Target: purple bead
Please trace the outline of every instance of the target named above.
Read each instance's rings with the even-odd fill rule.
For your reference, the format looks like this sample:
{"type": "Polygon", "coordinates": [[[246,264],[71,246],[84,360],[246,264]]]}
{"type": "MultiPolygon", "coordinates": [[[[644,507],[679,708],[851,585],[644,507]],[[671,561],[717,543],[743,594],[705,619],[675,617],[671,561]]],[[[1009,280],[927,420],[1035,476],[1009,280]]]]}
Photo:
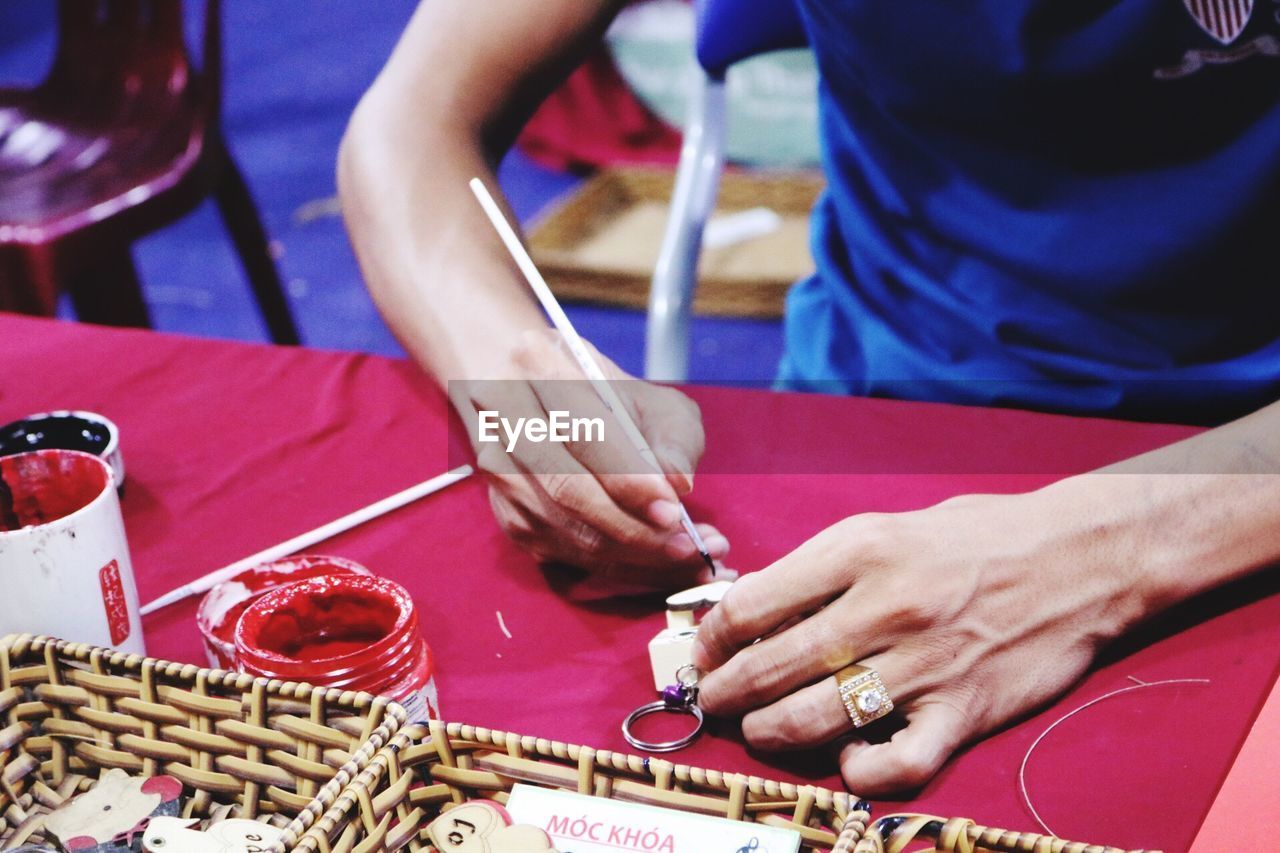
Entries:
{"type": "Polygon", "coordinates": [[[663,703],[668,707],[682,707],[689,704],[689,696],[687,688],[683,685],[679,684],[672,684],[663,689],[662,694],[663,703]]]}

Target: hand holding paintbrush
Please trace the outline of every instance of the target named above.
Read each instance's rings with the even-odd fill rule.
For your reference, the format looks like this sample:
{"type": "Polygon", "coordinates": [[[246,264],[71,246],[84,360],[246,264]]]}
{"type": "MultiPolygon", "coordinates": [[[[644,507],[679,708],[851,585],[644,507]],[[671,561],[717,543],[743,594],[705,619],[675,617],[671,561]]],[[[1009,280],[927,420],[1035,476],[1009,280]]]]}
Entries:
{"type": "MultiPolygon", "coordinates": [[[[553,341],[544,337],[544,350],[530,361],[534,363],[555,360],[561,347],[568,351],[593,393],[584,394],[576,386],[583,383],[566,383],[557,391],[545,387],[551,383],[541,383],[545,390],[533,392],[542,396],[574,396],[578,413],[604,407],[622,438],[605,451],[579,444],[575,452],[584,455],[611,453],[615,456],[624,449],[635,457],[632,467],[621,466],[599,476],[600,483],[627,479],[627,475],[666,476],[671,473],[660,461],[637,421],[637,413],[652,430],[654,418],[641,411],[633,414],[611,382],[602,365],[608,363],[579,336],[491,195],[480,180],[472,179],[470,188],[559,334],[553,341]]],[[[678,560],[684,537],[712,574],[717,570],[713,558],[726,554],[728,542],[711,529],[695,526],[677,495],[675,500],[658,500],[643,509],[643,515],[661,528],[679,527],[685,534],[668,543],[667,558],[678,560]]],[[[699,427],[695,406],[675,390],[636,382],[631,397],[639,408],[640,397],[667,397],[666,409],[692,408],[692,426],[699,427]]],[[[546,467],[547,455],[538,457],[543,466],[522,465],[524,473],[553,475],[552,483],[564,480],[560,475],[604,470],[607,466],[577,464],[561,453],[558,468],[546,467]]],[[[501,474],[503,467],[517,467],[517,461],[503,458],[489,448],[482,449],[481,468],[493,467],[501,474]],[[487,449],[494,464],[486,466],[483,451],[487,449]]],[[[519,540],[519,526],[507,518],[508,531],[519,540]]],[[[622,532],[621,540],[635,539],[639,546],[639,537],[622,532]]],[[[536,402],[550,413],[554,406],[546,406],[546,399],[536,402]]],[[[591,519],[569,519],[569,523],[591,523],[591,519]]],[[[503,506],[494,505],[503,522],[503,506]]],[[[685,475],[685,492],[691,483],[690,475],[685,475]]],[[[700,427],[696,451],[701,452],[700,427]]],[[[638,546],[635,551],[642,554],[646,549],[638,546]]]]}

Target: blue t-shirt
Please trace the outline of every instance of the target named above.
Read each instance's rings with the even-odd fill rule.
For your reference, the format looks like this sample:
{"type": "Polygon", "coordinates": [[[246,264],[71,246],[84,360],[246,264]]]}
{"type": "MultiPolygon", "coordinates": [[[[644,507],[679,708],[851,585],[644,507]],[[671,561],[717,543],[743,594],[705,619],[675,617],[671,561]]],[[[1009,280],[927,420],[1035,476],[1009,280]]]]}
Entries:
{"type": "Polygon", "coordinates": [[[821,73],[820,101],[824,164],[830,183],[814,214],[813,249],[818,271],[789,294],[782,384],[797,388],[1185,421],[1220,421],[1280,397],[1280,0],[799,0],[821,73]]]}

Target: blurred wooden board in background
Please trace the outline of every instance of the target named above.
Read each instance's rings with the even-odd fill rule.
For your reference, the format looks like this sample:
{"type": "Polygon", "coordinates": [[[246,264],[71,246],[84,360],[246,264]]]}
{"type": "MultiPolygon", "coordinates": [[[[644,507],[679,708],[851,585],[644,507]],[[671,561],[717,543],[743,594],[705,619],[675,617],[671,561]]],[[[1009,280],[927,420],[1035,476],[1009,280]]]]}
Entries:
{"type": "MultiPolygon", "coordinates": [[[[668,218],[674,175],[670,169],[623,168],[606,170],[591,178],[534,226],[527,236],[531,253],[557,296],[561,299],[646,309],[652,275],[668,218]]],[[[730,245],[703,249],[694,312],[706,315],[767,318],[781,317],[787,289],[795,282],[811,274],[814,268],[808,244],[809,214],[825,182],[818,172],[727,172],[722,176],[715,217],[763,207],[775,212],[780,219],[777,229],[730,245]]]]}

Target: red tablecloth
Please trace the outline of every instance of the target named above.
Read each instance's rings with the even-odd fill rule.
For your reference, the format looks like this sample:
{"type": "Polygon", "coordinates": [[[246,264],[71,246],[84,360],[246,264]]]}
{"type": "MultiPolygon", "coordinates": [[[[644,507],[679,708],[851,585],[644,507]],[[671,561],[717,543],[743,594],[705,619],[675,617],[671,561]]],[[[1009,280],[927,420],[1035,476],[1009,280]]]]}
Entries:
{"type": "MultiPolygon", "coordinates": [[[[142,599],[440,472],[448,461],[445,399],[412,365],[370,356],[254,346],[0,316],[0,421],[55,407],[102,411],[120,425],[128,472],[125,514],[142,599]]],[[[1037,828],[1018,794],[1017,769],[1032,740],[1067,710],[1137,679],[1210,678],[1213,684],[1153,688],[1110,700],[1068,720],[1039,746],[1027,770],[1030,794],[1048,825],[1063,838],[1185,851],[1276,673],[1280,649],[1280,579],[1274,573],[1180,609],[1119,650],[1055,705],[958,755],[926,790],[907,802],[876,804],[878,814],[904,807],[1024,830],[1037,828]]],[[[723,529],[735,545],[731,563],[745,570],[760,568],[824,526],[851,513],[919,508],[963,491],[1017,491],[1185,436],[1187,428],[1131,424],[959,407],[694,388],[707,422],[709,471],[762,470],[748,451],[763,440],[777,461],[774,474],[716,474],[699,477],[691,511],[723,529]],[[864,473],[786,475],[785,470],[820,470],[864,473]]],[[[482,483],[472,480],[317,548],[353,559],[410,587],[425,616],[424,630],[437,656],[442,709],[448,719],[629,752],[617,728],[623,715],[652,696],[645,643],[664,624],[660,597],[575,604],[563,594],[563,584],[507,543],[492,521],[482,483]]],[[[747,754],[728,720],[676,759],[699,766],[839,787],[834,762],[825,754],[774,756],[747,754]]],[[[203,662],[191,601],[147,618],[149,653],[174,660],[203,662]]]]}

